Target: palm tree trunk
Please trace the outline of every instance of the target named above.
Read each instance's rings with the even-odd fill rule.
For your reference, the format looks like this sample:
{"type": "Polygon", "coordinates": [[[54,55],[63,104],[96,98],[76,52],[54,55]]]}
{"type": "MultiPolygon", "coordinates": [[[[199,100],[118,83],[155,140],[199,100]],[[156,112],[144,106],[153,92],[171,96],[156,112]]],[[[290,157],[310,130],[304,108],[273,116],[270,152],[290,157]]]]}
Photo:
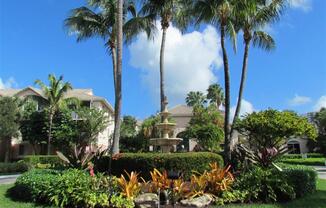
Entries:
{"type": "Polygon", "coordinates": [[[224,71],[225,83],[225,109],[224,128],[224,156],[225,164],[228,164],[231,160],[231,150],[230,143],[231,145],[229,134],[229,127],[230,107],[230,76],[228,60],[227,53],[225,46],[225,26],[221,26],[221,44],[223,56],[224,71]]]}
{"type": "Polygon", "coordinates": [[[161,113],[164,109],[165,91],[164,71],[164,59],[166,36],[167,28],[163,26],[162,29],[163,30],[162,37],[160,53],[160,101],[161,113]]]}
{"type": "Polygon", "coordinates": [[[11,152],[11,139],[9,136],[7,139],[6,137],[6,141],[5,144],[6,142],[5,153],[4,162],[6,163],[10,162],[11,152]]]}
{"type": "Polygon", "coordinates": [[[243,92],[245,85],[246,78],[247,72],[248,58],[249,48],[250,42],[245,41],[245,49],[243,59],[242,72],[241,76],[241,80],[239,90],[238,99],[235,114],[233,120],[230,134],[232,139],[234,129],[234,125],[239,116],[240,113],[242,100],[243,92]]]}
{"type": "Polygon", "coordinates": [[[120,117],[121,113],[122,97],[121,87],[122,69],[122,49],[123,33],[122,29],[123,13],[123,0],[118,0],[118,4],[117,23],[117,63],[116,80],[115,99],[115,115],[114,113],[115,119],[114,137],[113,140],[113,148],[112,153],[115,154],[119,153],[119,147],[120,129],[121,121],[120,117]]]}
{"type": "Polygon", "coordinates": [[[50,155],[51,153],[51,148],[52,132],[53,118],[53,114],[52,110],[50,110],[49,121],[49,130],[48,134],[47,149],[47,155],[50,155]]]}
{"type": "Polygon", "coordinates": [[[114,84],[114,88],[116,91],[117,75],[117,58],[116,43],[115,41],[109,41],[111,51],[112,55],[111,54],[113,69],[113,74],[114,84]]]}

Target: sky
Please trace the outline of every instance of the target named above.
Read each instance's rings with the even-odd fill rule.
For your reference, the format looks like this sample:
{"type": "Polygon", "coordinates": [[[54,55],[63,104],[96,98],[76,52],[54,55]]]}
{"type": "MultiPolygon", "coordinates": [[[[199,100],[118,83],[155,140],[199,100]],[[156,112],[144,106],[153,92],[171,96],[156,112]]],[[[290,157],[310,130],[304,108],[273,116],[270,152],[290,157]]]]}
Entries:
{"type": "MultiPolygon", "coordinates": [[[[34,86],[35,79],[47,80],[48,74],[63,75],[65,80],[70,82],[74,88],[92,88],[95,95],[104,96],[113,106],[114,98],[111,58],[105,47],[103,39],[95,38],[77,43],[74,34],[69,34],[63,23],[71,9],[85,5],[87,0],[34,0],[30,1],[14,0],[0,0],[0,88],[23,88],[29,86],[34,86]]],[[[277,48],[270,53],[251,46],[249,53],[248,74],[244,94],[241,114],[272,108],[280,110],[294,110],[301,114],[318,110],[326,105],[326,0],[290,0],[289,5],[277,23],[266,25],[263,29],[274,37],[277,48]]],[[[166,89],[170,107],[179,104],[184,104],[186,95],[190,91],[205,91],[209,85],[216,82],[224,87],[224,79],[219,34],[215,27],[208,25],[203,25],[196,31],[190,28],[186,33],[182,33],[172,25],[168,30],[165,56],[166,74],[166,89]]],[[[158,32],[155,40],[148,40],[144,34],[140,34],[131,44],[124,46],[123,55],[123,92],[122,111],[124,115],[132,115],[140,119],[156,113],[159,108],[159,52],[161,32],[158,24],[158,32]]],[[[235,55],[229,40],[226,42],[229,56],[231,79],[231,98],[232,112],[235,108],[242,64],[243,48],[242,34],[238,35],[238,50],[235,55]]]]}

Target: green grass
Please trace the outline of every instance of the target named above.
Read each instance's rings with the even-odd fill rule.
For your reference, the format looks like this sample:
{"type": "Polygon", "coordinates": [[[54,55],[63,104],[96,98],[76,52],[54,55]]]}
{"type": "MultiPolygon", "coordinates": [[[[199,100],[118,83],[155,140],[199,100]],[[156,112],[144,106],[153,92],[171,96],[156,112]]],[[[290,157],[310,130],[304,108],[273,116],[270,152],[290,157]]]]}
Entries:
{"type": "MultiPolygon", "coordinates": [[[[301,208],[326,208],[326,180],[319,179],[317,183],[317,192],[300,199],[295,200],[287,203],[279,204],[246,204],[232,205],[220,206],[226,208],[238,208],[242,207],[249,208],[301,208]]],[[[6,192],[9,188],[13,186],[12,184],[10,185],[0,185],[0,207],[3,208],[40,208],[43,206],[38,206],[32,203],[16,202],[6,197],[6,192]]],[[[220,207],[219,205],[215,208],[220,207]]]]}
{"type": "Polygon", "coordinates": [[[7,190],[13,186],[13,184],[10,184],[6,185],[0,185],[0,208],[44,208],[44,206],[37,206],[33,203],[18,202],[14,201],[6,196],[6,194],[7,190]]]}
{"type": "MultiPolygon", "coordinates": [[[[303,198],[297,199],[293,201],[287,203],[273,204],[244,204],[232,205],[222,206],[220,207],[227,208],[238,208],[242,207],[249,208],[297,208],[326,208],[326,180],[320,179],[318,179],[317,184],[317,192],[313,194],[307,196],[303,198]]],[[[218,207],[220,206],[215,206],[218,207]]]]}
{"type": "Polygon", "coordinates": [[[285,158],[287,159],[281,159],[280,162],[288,164],[298,165],[302,165],[313,166],[313,165],[320,166],[324,166],[325,164],[325,158],[305,158],[307,159],[299,158],[291,159],[285,158]]]}

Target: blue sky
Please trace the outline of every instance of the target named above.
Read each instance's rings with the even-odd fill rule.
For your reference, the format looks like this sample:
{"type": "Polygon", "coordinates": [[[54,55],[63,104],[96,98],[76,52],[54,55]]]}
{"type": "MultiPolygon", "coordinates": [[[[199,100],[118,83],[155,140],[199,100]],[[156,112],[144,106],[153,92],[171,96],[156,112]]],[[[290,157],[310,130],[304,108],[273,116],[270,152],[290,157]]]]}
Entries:
{"type": "MultiPolygon", "coordinates": [[[[0,0],[0,88],[9,87],[22,88],[33,84],[35,79],[46,80],[48,74],[64,75],[65,80],[70,81],[75,88],[92,88],[95,94],[106,98],[113,104],[114,100],[113,89],[111,59],[105,48],[101,39],[93,39],[76,44],[76,37],[68,35],[62,23],[68,14],[70,9],[85,5],[85,0],[68,0],[64,1],[52,0],[35,0],[31,1],[11,0],[0,0]]],[[[250,112],[254,110],[261,110],[270,107],[278,109],[291,109],[301,113],[312,111],[321,106],[326,106],[326,0],[291,0],[291,5],[286,11],[278,23],[264,27],[276,39],[277,49],[271,52],[266,52],[259,49],[251,48],[249,58],[248,78],[245,90],[243,112],[250,112]]],[[[169,32],[167,67],[167,91],[171,105],[182,103],[187,90],[204,90],[211,83],[216,81],[223,85],[223,71],[221,65],[220,47],[217,42],[219,35],[214,28],[205,25],[197,32],[191,31],[187,34],[182,34],[176,29],[172,27],[169,32]]],[[[154,113],[159,109],[158,78],[158,39],[149,42],[141,35],[129,46],[124,46],[123,69],[123,114],[128,114],[143,118],[154,113]]],[[[239,36],[237,54],[234,54],[228,41],[231,69],[232,103],[234,107],[237,97],[237,90],[240,76],[243,48],[241,36],[239,36]]]]}

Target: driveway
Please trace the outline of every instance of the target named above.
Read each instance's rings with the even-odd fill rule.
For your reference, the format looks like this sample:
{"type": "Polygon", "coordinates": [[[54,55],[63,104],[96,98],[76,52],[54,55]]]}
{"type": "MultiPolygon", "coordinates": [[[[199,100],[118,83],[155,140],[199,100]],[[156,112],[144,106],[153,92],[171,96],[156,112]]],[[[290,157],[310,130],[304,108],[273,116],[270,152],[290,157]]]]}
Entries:
{"type": "Polygon", "coordinates": [[[318,173],[318,177],[322,179],[326,179],[326,166],[314,166],[314,168],[317,172],[318,173]]]}
{"type": "Polygon", "coordinates": [[[21,175],[19,174],[15,175],[8,175],[0,176],[0,185],[5,184],[11,184],[15,183],[16,179],[21,175]]]}

